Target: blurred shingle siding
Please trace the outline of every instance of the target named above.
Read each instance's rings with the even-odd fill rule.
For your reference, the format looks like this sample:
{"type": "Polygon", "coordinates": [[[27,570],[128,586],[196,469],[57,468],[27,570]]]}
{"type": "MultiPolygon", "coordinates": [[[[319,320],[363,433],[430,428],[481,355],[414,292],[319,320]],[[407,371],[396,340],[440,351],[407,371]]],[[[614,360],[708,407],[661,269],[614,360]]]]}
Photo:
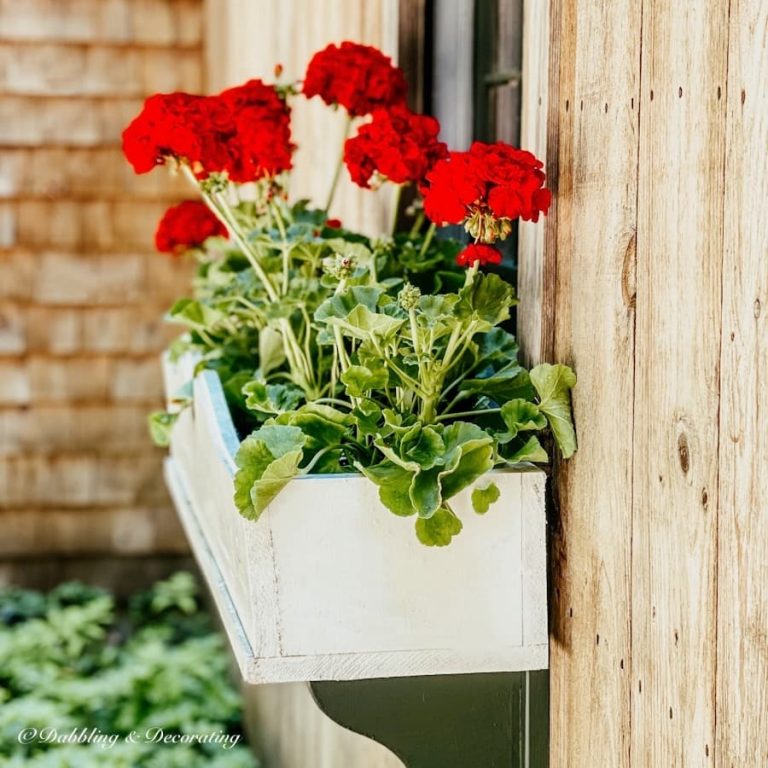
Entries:
{"type": "Polygon", "coordinates": [[[0,558],[31,558],[46,555],[137,555],[185,552],[186,545],[161,482],[162,453],[152,447],[145,430],[145,414],[163,403],[158,355],[174,332],[161,319],[171,299],[186,290],[189,268],[152,252],[153,227],[167,205],[187,194],[181,183],[160,171],[136,178],[119,151],[120,132],[148,94],[159,91],[203,89],[202,0],[0,0],[0,558]]]}

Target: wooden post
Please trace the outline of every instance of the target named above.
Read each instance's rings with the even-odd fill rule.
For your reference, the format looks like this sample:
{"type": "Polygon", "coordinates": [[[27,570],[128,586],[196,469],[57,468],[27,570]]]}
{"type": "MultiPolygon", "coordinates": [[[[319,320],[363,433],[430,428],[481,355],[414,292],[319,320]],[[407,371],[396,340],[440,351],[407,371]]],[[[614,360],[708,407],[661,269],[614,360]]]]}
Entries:
{"type": "Polygon", "coordinates": [[[556,201],[542,236],[524,227],[521,252],[522,342],[530,360],[553,358],[574,364],[579,378],[574,404],[581,449],[573,461],[555,468],[551,581],[551,766],[768,765],[768,735],[761,725],[768,702],[768,476],[763,467],[768,441],[766,312],[768,276],[766,207],[768,203],[768,99],[766,95],[768,10],[759,0],[706,3],[550,0],[548,15],[537,2],[526,20],[526,62],[547,60],[541,44],[548,41],[548,72],[524,71],[524,135],[546,143],[547,166],[556,201]]]}
{"type": "Polygon", "coordinates": [[[768,145],[768,53],[765,48],[768,31],[768,5],[757,0],[732,0],[730,5],[727,89],[721,90],[726,109],[722,276],[722,323],[719,386],[720,391],[718,565],[716,760],[718,766],[768,765],[768,734],[765,727],[765,714],[768,710],[768,473],[765,460],[768,455],[768,287],[768,216],[768,170],[763,156],[768,145]]]}

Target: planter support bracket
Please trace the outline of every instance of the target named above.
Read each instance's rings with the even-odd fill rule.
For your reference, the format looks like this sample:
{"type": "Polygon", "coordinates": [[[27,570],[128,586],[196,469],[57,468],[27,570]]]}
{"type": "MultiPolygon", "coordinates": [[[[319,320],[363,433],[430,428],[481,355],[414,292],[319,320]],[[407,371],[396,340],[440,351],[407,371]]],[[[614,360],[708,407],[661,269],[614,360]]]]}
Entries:
{"type": "Polygon", "coordinates": [[[545,768],[547,763],[548,677],[546,671],[389,678],[335,682],[310,682],[311,693],[322,711],[340,725],[377,741],[397,755],[407,768],[545,768]]]}

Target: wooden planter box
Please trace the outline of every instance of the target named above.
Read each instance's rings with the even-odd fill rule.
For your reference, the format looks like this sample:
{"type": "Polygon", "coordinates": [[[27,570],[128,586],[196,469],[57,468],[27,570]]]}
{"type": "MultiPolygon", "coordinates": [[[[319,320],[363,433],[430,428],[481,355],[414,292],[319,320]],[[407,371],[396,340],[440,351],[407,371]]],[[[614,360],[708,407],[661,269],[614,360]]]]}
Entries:
{"type": "MultiPolygon", "coordinates": [[[[196,558],[211,587],[245,681],[255,683],[546,669],[548,661],[544,473],[537,469],[493,472],[502,496],[483,517],[472,512],[469,489],[452,500],[465,528],[449,547],[429,548],[419,543],[413,530],[414,520],[395,517],[379,503],[376,487],[360,475],[340,475],[295,479],[283,490],[257,523],[241,518],[233,503],[234,456],[239,443],[217,375],[206,371],[194,380],[194,405],[181,415],[174,429],[166,469],[167,481],[196,558]]],[[[190,378],[192,360],[165,364],[166,389],[171,394],[190,378]]]]}

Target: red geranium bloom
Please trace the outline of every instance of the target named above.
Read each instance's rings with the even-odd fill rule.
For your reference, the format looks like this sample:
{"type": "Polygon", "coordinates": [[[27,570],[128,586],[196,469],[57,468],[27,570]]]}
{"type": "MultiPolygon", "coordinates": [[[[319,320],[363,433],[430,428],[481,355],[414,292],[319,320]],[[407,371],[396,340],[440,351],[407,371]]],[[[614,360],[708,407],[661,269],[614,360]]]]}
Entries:
{"type": "Polygon", "coordinates": [[[360,127],[356,136],[345,141],[344,159],[353,181],[361,187],[369,187],[371,177],[376,173],[392,182],[399,184],[422,180],[437,160],[447,156],[448,152],[446,144],[438,140],[439,122],[432,117],[413,113],[404,106],[398,105],[389,110],[378,110],[374,112],[372,121],[360,127]]]}
{"type": "Polygon", "coordinates": [[[235,136],[229,145],[229,159],[225,167],[232,181],[245,182],[277,174],[290,169],[292,165],[292,156],[295,146],[291,141],[290,122],[290,109],[274,88],[254,78],[243,85],[223,91],[218,98],[227,108],[233,122],[235,136]]]}
{"type": "Polygon", "coordinates": [[[452,152],[447,159],[439,161],[427,176],[424,192],[424,206],[426,214],[436,223],[465,223],[471,234],[488,243],[507,236],[511,228],[511,221],[519,217],[525,220],[537,221],[540,213],[546,213],[551,201],[551,192],[543,187],[545,176],[542,170],[543,164],[530,153],[502,143],[490,144],[475,142],[468,152],[452,152]]]}
{"type": "Polygon", "coordinates": [[[426,178],[427,184],[424,190],[424,209],[427,216],[437,224],[462,223],[468,215],[470,207],[480,200],[485,193],[486,183],[479,174],[476,162],[465,152],[450,152],[448,157],[437,162],[426,178]]]}
{"type": "Polygon", "coordinates": [[[404,102],[407,86],[403,72],[392,64],[391,59],[375,48],[346,41],[337,46],[332,44],[315,54],[310,61],[304,78],[303,93],[308,98],[319,96],[329,105],[338,104],[346,108],[351,116],[362,116],[382,107],[386,108],[404,102]]]}
{"type": "Polygon", "coordinates": [[[155,95],[147,100],[142,111],[123,133],[123,151],[137,173],[146,173],[169,156],[188,162],[197,176],[205,177],[214,172],[226,172],[232,181],[245,182],[277,174],[291,167],[291,153],[295,147],[290,140],[290,110],[274,88],[255,79],[241,86],[224,91],[221,95],[204,97],[181,93],[155,95]]]}
{"type": "Polygon", "coordinates": [[[513,219],[519,216],[525,220],[538,221],[539,211],[546,214],[551,200],[551,192],[543,187],[546,177],[542,170],[544,164],[531,153],[500,142],[490,145],[475,141],[470,149],[470,154],[482,163],[485,175],[491,184],[488,196],[489,207],[497,217],[513,219]]]}
{"type": "Polygon", "coordinates": [[[497,249],[489,245],[481,244],[470,244],[461,251],[456,258],[456,262],[459,266],[466,267],[471,267],[476,261],[481,265],[490,264],[499,264],[502,260],[502,255],[497,249]]]}
{"type": "Polygon", "coordinates": [[[155,236],[155,244],[159,252],[178,254],[188,249],[201,246],[207,238],[217,236],[227,237],[228,233],[225,227],[203,203],[198,201],[184,201],[168,209],[160,221],[155,236]]]}
{"type": "Polygon", "coordinates": [[[198,123],[200,97],[184,93],[178,92],[167,94],[157,94],[148,98],[145,102],[142,110],[123,132],[123,152],[137,174],[145,173],[162,163],[167,156],[194,157],[199,156],[201,143],[198,123]]]}

